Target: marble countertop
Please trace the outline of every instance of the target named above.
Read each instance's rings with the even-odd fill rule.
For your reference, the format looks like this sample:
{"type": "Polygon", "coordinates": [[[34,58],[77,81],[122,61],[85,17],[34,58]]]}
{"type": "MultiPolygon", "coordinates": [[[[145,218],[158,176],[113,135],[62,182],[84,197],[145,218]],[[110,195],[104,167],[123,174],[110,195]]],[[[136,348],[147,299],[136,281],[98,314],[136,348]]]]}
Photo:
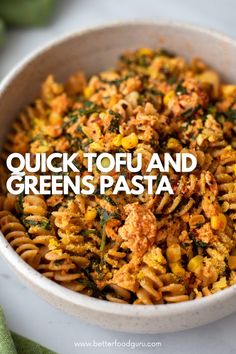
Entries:
{"type": "MultiPolygon", "coordinates": [[[[182,332],[157,335],[144,335],[121,333],[110,331],[87,324],[56,309],[42,300],[19,280],[5,262],[0,258],[0,303],[4,309],[9,327],[16,332],[33,339],[61,354],[88,353],[112,353],[123,354],[133,352],[129,343],[150,342],[158,342],[162,344],[154,349],[141,347],[135,349],[140,353],[183,354],[187,353],[196,354],[200,352],[204,354],[236,353],[235,329],[236,321],[236,313],[226,318],[209,325],[182,332]],[[98,347],[98,343],[103,341],[113,342],[119,343],[111,349],[103,347],[98,347]],[[75,342],[87,343],[87,347],[76,347],[75,342]]],[[[0,50],[0,78],[2,79],[7,72],[27,54],[34,49],[63,34],[91,26],[119,20],[136,19],[162,19],[183,21],[215,29],[236,38],[235,12],[236,8],[236,0],[197,0],[166,0],[162,2],[155,0],[58,0],[58,5],[54,19],[51,24],[46,27],[34,29],[15,29],[8,32],[6,44],[0,50]]]]}

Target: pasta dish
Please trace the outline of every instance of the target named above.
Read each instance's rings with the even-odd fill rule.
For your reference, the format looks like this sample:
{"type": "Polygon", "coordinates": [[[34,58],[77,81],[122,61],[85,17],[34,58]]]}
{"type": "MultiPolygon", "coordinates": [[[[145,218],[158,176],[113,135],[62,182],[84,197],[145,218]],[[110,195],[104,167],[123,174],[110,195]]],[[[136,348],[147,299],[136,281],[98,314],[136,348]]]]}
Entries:
{"type": "MultiPolygon", "coordinates": [[[[141,48],[132,52],[127,52],[120,56],[116,68],[96,74],[87,79],[84,73],[78,72],[69,77],[63,85],[50,74],[42,84],[41,94],[19,116],[13,123],[2,150],[0,212],[0,227],[4,236],[20,257],[43,275],[65,287],[83,294],[114,302],[136,304],[158,304],[173,303],[201,298],[222,290],[236,283],[236,235],[235,231],[236,201],[236,86],[222,83],[218,74],[197,57],[188,62],[183,58],[167,51],[141,48]],[[111,188],[101,195],[99,181],[101,173],[94,164],[92,172],[88,172],[87,163],[83,154],[88,152],[103,153],[130,153],[134,166],[138,153],[142,154],[143,164],[140,175],[144,174],[153,154],[157,152],[161,160],[165,153],[176,154],[191,153],[197,158],[197,167],[191,172],[176,172],[170,168],[167,174],[174,192],[149,195],[146,188],[141,195],[133,195],[122,192],[113,195],[111,188]],[[94,191],[93,195],[70,194],[38,195],[21,193],[18,197],[6,191],[6,180],[10,174],[5,165],[7,156],[12,152],[29,153],[33,163],[36,153],[78,153],[76,163],[80,172],[67,172],[72,179],[79,175],[83,177],[89,174],[93,176],[94,191]]],[[[108,173],[115,181],[121,175],[125,176],[128,186],[135,174],[122,165],[119,173],[113,170],[108,173]]],[[[155,184],[162,177],[162,173],[156,172],[155,184]]],[[[101,163],[105,167],[110,163],[105,157],[101,163]]],[[[143,185],[148,184],[144,178],[143,185]]]]}

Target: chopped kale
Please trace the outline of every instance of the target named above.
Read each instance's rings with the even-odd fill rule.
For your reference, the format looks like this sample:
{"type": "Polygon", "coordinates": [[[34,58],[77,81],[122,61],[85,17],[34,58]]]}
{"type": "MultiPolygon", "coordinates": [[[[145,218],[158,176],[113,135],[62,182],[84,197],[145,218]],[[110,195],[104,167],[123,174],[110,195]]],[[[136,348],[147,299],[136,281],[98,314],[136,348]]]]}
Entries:
{"type": "Polygon", "coordinates": [[[112,198],[110,196],[106,195],[100,195],[100,199],[101,198],[105,200],[109,203],[114,206],[116,206],[116,204],[112,198]]]}
{"type": "Polygon", "coordinates": [[[84,105],[86,107],[84,108],[80,108],[78,111],[79,115],[83,116],[87,116],[93,113],[99,112],[101,111],[101,107],[100,107],[89,101],[86,101],[84,105]]]}
{"type": "Polygon", "coordinates": [[[141,55],[143,56],[138,57],[136,61],[137,65],[144,67],[148,67],[150,64],[150,60],[147,56],[141,55]]]}
{"type": "Polygon", "coordinates": [[[183,81],[182,81],[178,83],[175,90],[176,94],[179,96],[187,93],[187,92],[186,88],[182,85],[183,81]]]}
{"type": "Polygon", "coordinates": [[[19,209],[20,212],[23,212],[23,205],[24,197],[24,193],[23,193],[19,194],[19,195],[17,199],[17,205],[19,209]]]}
{"type": "Polygon", "coordinates": [[[105,247],[106,241],[106,237],[105,226],[108,220],[113,219],[120,219],[120,215],[118,213],[112,212],[114,213],[109,213],[106,209],[102,208],[99,208],[98,211],[100,217],[100,221],[99,223],[102,229],[102,237],[101,241],[100,250],[103,251],[105,247]]]}
{"type": "Polygon", "coordinates": [[[108,113],[114,117],[112,119],[109,127],[108,130],[112,132],[117,133],[119,132],[119,124],[122,117],[121,116],[119,113],[114,111],[110,109],[108,113]]]}
{"type": "Polygon", "coordinates": [[[164,94],[159,90],[152,88],[146,88],[145,91],[148,92],[153,95],[158,96],[164,96],[164,94]]]}
{"type": "Polygon", "coordinates": [[[101,297],[103,296],[101,292],[97,287],[95,283],[91,280],[83,278],[78,278],[80,279],[76,279],[76,283],[77,282],[80,284],[84,285],[92,290],[95,297],[101,297]]]}
{"type": "Polygon", "coordinates": [[[101,79],[101,82],[111,85],[120,86],[121,83],[127,80],[131,77],[132,77],[132,75],[128,75],[122,78],[111,80],[101,79]]]}
{"type": "Polygon", "coordinates": [[[83,132],[83,127],[80,125],[79,124],[76,128],[76,132],[80,133],[82,137],[83,138],[87,138],[86,134],[83,132]]]}
{"type": "Polygon", "coordinates": [[[48,220],[43,221],[29,220],[24,219],[23,222],[24,225],[28,228],[30,228],[32,226],[37,226],[46,230],[50,230],[50,221],[48,220]]]}
{"type": "Polygon", "coordinates": [[[235,122],[236,120],[236,110],[231,108],[229,110],[225,112],[225,115],[227,120],[235,122]]]}
{"type": "Polygon", "coordinates": [[[201,108],[201,105],[199,105],[193,108],[188,109],[182,113],[182,117],[189,119],[189,118],[193,118],[193,117],[197,111],[201,108]]]}
{"type": "Polygon", "coordinates": [[[81,235],[86,236],[90,235],[91,234],[96,234],[97,232],[97,230],[95,229],[87,229],[89,230],[85,230],[81,231],[81,235]]]}
{"type": "Polygon", "coordinates": [[[175,54],[172,52],[163,48],[164,49],[160,49],[157,54],[157,56],[165,56],[171,58],[175,57],[175,54]]]}
{"type": "Polygon", "coordinates": [[[169,85],[170,84],[171,85],[176,83],[177,81],[177,77],[175,76],[169,76],[171,77],[167,77],[166,79],[169,85]]]}
{"type": "Polygon", "coordinates": [[[190,232],[190,235],[189,233],[190,238],[193,242],[196,247],[200,247],[203,248],[203,249],[208,247],[208,244],[207,243],[196,239],[195,234],[194,232],[190,232]]]}
{"type": "Polygon", "coordinates": [[[55,259],[54,264],[60,266],[58,265],[63,265],[64,261],[64,259],[59,259],[61,260],[56,260],[55,259]]]}

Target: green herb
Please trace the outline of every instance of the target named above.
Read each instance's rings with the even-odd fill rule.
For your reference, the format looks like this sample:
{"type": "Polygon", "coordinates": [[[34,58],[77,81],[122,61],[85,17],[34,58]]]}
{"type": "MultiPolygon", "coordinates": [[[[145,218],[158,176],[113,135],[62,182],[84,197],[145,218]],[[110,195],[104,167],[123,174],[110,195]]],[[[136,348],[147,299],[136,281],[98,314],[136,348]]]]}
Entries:
{"type": "Polygon", "coordinates": [[[143,105],[145,100],[145,96],[142,94],[141,93],[138,97],[137,102],[138,105],[143,105]]]}
{"type": "Polygon", "coordinates": [[[101,297],[102,295],[101,291],[99,290],[94,282],[88,279],[80,278],[75,280],[77,281],[75,282],[79,282],[77,283],[84,285],[89,288],[92,289],[95,297],[101,297]]]}
{"type": "Polygon", "coordinates": [[[161,180],[162,176],[163,175],[159,174],[157,175],[157,179],[156,183],[159,184],[161,180]]]}
{"type": "Polygon", "coordinates": [[[166,79],[169,85],[170,84],[171,85],[176,83],[177,81],[177,77],[176,76],[172,76],[166,79]]]}
{"type": "Polygon", "coordinates": [[[78,111],[79,115],[83,116],[87,116],[93,113],[99,112],[101,111],[101,107],[98,106],[94,104],[90,105],[92,106],[86,107],[85,105],[85,108],[80,108],[78,111]]]}
{"type": "Polygon", "coordinates": [[[187,242],[185,242],[181,244],[181,247],[185,249],[189,247],[191,245],[187,242]]]}
{"type": "Polygon", "coordinates": [[[193,118],[194,114],[201,108],[201,105],[199,105],[193,108],[191,108],[185,111],[181,114],[183,116],[181,117],[188,118],[193,118]]]}
{"type": "Polygon", "coordinates": [[[17,204],[20,211],[23,212],[23,205],[24,197],[24,193],[22,193],[18,196],[17,200],[17,204]]]}
{"type": "Polygon", "coordinates": [[[194,239],[193,241],[197,247],[206,248],[208,247],[208,244],[206,242],[200,241],[194,239]]]}
{"type": "Polygon", "coordinates": [[[78,112],[76,111],[74,111],[68,114],[68,116],[69,120],[68,118],[66,121],[65,120],[62,126],[63,129],[66,129],[72,125],[77,122],[78,118],[78,112]]]}
{"type": "Polygon", "coordinates": [[[97,232],[97,230],[95,229],[87,229],[89,230],[85,230],[81,231],[81,235],[86,236],[90,235],[91,234],[96,234],[97,232]]]}
{"type": "Polygon", "coordinates": [[[116,204],[112,198],[110,196],[106,195],[100,195],[101,198],[105,200],[109,203],[114,206],[116,206],[116,204]]]}
{"type": "Polygon", "coordinates": [[[136,61],[137,65],[144,67],[148,67],[150,64],[150,59],[146,56],[140,56],[136,61]]]}
{"type": "Polygon", "coordinates": [[[84,105],[86,108],[90,108],[94,106],[94,103],[90,101],[84,101],[84,105]]]}
{"type": "Polygon", "coordinates": [[[38,224],[38,222],[37,221],[29,220],[23,220],[23,224],[27,227],[33,226],[37,226],[38,224]]]}
{"type": "Polygon", "coordinates": [[[123,62],[127,65],[130,65],[132,62],[132,60],[126,56],[125,55],[121,55],[119,58],[119,60],[123,62]]]}
{"type": "Polygon", "coordinates": [[[182,85],[183,81],[181,81],[181,82],[177,84],[175,91],[178,96],[182,95],[187,93],[187,92],[186,88],[182,85]]]}
{"type": "Polygon", "coordinates": [[[150,144],[152,148],[156,150],[157,149],[159,145],[159,141],[154,139],[155,138],[151,138],[150,140],[150,144]]]}
{"type": "Polygon", "coordinates": [[[119,214],[114,212],[115,213],[108,213],[108,211],[107,210],[103,208],[99,208],[98,211],[99,214],[101,219],[100,220],[99,224],[101,225],[102,229],[102,235],[100,249],[102,251],[104,250],[106,242],[106,236],[105,227],[108,220],[113,219],[120,219],[120,215],[119,214]]]}
{"type": "Polygon", "coordinates": [[[63,265],[64,263],[64,259],[60,259],[62,260],[55,260],[54,263],[56,265],[63,265]]]}
{"type": "Polygon", "coordinates": [[[50,230],[51,227],[50,222],[49,220],[41,222],[40,221],[39,226],[42,228],[48,230],[50,230]]]}
{"type": "Polygon", "coordinates": [[[208,244],[207,243],[196,239],[195,234],[192,232],[191,231],[189,235],[195,246],[203,248],[207,248],[208,246],[208,244]]]}
{"type": "Polygon", "coordinates": [[[120,114],[119,113],[114,111],[110,109],[108,113],[114,117],[112,119],[109,127],[108,130],[112,132],[117,133],[119,132],[119,126],[121,118],[122,118],[120,114]]]}
{"type": "Polygon", "coordinates": [[[100,220],[100,224],[101,226],[105,225],[108,220],[113,219],[118,219],[118,220],[120,219],[120,215],[119,214],[115,212],[109,213],[106,209],[102,208],[99,208],[98,211],[99,214],[101,219],[100,220]]]}
{"type": "Polygon", "coordinates": [[[203,226],[204,223],[199,223],[195,225],[195,228],[199,228],[203,226]]]}
{"type": "Polygon", "coordinates": [[[32,226],[37,226],[44,229],[49,230],[50,228],[50,222],[49,220],[45,221],[41,221],[29,220],[24,219],[23,222],[24,225],[28,228],[32,226]]]}
{"type": "Polygon", "coordinates": [[[216,110],[216,107],[212,105],[209,105],[207,108],[207,114],[213,114],[211,115],[215,116],[217,112],[216,110]]]}
{"type": "Polygon", "coordinates": [[[101,111],[101,107],[96,105],[92,102],[88,101],[85,101],[84,103],[83,101],[84,107],[79,109],[74,110],[68,114],[69,120],[63,124],[63,126],[64,128],[73,124],[76,123],[80,115],[81,116],[87,116],[93,113],[99,112],[101,111]]]}
{"type": "Polygon", "coordinates": [[[175,57],[175,54],[172,52],[163,48],[164,49],[160,49],[157,53],[157,56],[165,56],[170,58],[175,57]]]}
{"type": "Polygon", "coordinates": [[[164,95],[161,91],[154,88],[147,88],[144,90],[152,94],[153,95],[160,96],[164,96],[164,95]]]}
{"type": "Polygon", "coordinates": [[[225,115],[227,120],[235,122],[236,120],[236,111],[235,109],[231,109],[231,107],[229,110],[225,112],[225,115]]]}
{"type": "MultiPolygon", "coordinates": [[[[124,82],[125,81],[126,81],[130,78],[134,76],[133,74],[131,75],[127,75],[124,77],[117,79],[112,80],[100,79],[102,83],[103,83],[111,85],[120,86],[120,84],[124,82]]],[[[107,99],[105,98],[110,98],[110,96],[108,96],[103,98],[107,99]]]]}
{"type": "Polygon", "coordinates": [[[80,133],[82,136],[82,138],[87,138],[86,134],[83,132],[83,127],[80,125],[79,124],[76,128],[76,132],[80,133]]]}
{"type": "Polygon", "coordinates": [[[82,143],[82,148],[84,148],[89,145],[93,142],[93,139],[92,138],[88,138],[87,140],[82,143]]]}

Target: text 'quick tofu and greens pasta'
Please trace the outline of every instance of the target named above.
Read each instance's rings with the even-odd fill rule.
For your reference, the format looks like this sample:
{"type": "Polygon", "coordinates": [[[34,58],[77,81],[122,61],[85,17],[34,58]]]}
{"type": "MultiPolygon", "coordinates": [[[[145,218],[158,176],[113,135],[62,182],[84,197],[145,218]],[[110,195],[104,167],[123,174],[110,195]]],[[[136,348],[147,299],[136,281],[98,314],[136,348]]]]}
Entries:
{"type": "MultiPolygon", "coordinates": [[[[235,230],[236,206],[236,86],[221,83],[218,74],[197,58],[188,63],[182,58],[166,51],[142,48],[136,51],[124,53],[120,58],[116,69],[102,72],[87,79],[82,72],[74,73],[63,86],[51,74],[42,85],[41,95],[15,121],[4,145],[3,160],[12,152],[31,153],[33,161],[35,153],[50,153],[57,152],[78,153],[77,163],[82,177],[88,173],[83,156],[84,152],[108,153],[131,152],[134,163],[138,152],[143,154],[143,174],[154,152],[162,156],[166,151],[172,154],[188,152],[196,156],[198,163],[196,169],[190,173],[177,173],[170,169],[168,176],[175,194],[149,195],[145,192],[138,196],[121,193],[113,195],[111,189],[101,196],[98,182],[100,173],[95,167],[93,171],[95,194],[87,196],[74,194],[45,196],[27,195],[14,196],[6,192],[5,182],[9,174],[3,164],[1,168],[2,185],[0,223],[2,232],[15,251],[27,262],[42,274],[65,287],[80,293],[114,302],[136,304],[158,304],[178,302],[201,298],[226,288],[236,283],[236,235],[235,230]]],[[[124,166],[121,171],[129,185],[132,175],[124,166]]],[[[116,180],[119,176],[119,172],[111,171],[110,175],[116,180]]]]}

